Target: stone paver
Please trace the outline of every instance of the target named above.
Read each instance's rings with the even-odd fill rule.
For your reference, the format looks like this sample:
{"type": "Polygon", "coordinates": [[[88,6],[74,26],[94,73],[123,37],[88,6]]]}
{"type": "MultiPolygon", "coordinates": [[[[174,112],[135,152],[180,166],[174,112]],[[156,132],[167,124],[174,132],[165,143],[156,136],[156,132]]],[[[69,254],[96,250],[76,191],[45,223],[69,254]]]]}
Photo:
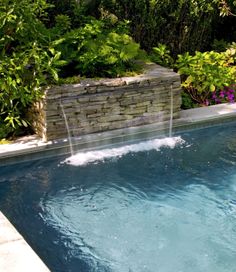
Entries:
{"type": "Polygon", "coordinates": [[[2,152],[3,153],[19,150],[23,150],[27,149],[36,148],[40,146],[44,146],[49,144],[50,143],[45,143],[39,136],[35,135],[30,135],[32,136],[27,136],[21,137],[14,141],[9,143],[10,144],[1,144],[0,147],[0,156],[2,152]]]}
{"type": "Polygon", "coordinates": [[[223,118],[230,115],[231,116],[236,116],[236,103],[228,103],[226,104],[220,104],[208,107],[204,107],[192,109],[181,111],[180,115],[180,119],[182,122],[187,121],[195,122],[197,121],[201,121],[219,118],[223,118]]]}
{"type": "Polygon", "coordinates": [[[46,266],[31,248],[4,215],[0,211],[0,271],[5,272],[48,272],[50,271],[46,266]]]}

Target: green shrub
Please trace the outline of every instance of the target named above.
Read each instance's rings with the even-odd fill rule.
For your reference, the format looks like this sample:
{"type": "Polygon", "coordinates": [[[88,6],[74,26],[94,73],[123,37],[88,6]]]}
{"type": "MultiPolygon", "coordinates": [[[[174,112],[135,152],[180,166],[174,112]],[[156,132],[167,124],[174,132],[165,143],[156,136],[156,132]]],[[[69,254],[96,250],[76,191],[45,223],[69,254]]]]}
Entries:
{"type": "Polygon", "coordinates": [[[140,53],[139,45],[133,41],[131,37],[128,34],[124,33],[123,27],[119,29],[119,26],[111,28],[106,25],[103,21],[93,20],[82,27],[67,32],[62,38],[55,42],[55,46],[61,53],[62,57],[67,63],[67,68],[64,70],[70,70],[71,75],[78,73],[82,76],[95,77],[106,76],[111,77],[118,76],[125,72],[126,69],[132,67],[132,61],[138,57],[140,53]]]}
{"type": "Polygon", "coordinates": [[[151,53],[151,60],[160,65],[167,67],[172,67],[174,63],[174,59],[172,58],[170,54],[170,50],[168,49],[166,45],[162,44],[159,43],[157,47],[154,47],[152,52],[151,53]]]}
{"type": "Polygon", "coordinates": [[[182,103],[181,108],[184,109],[189,109],[193,108],[198,107],[198,105],[196,101],[194,101],[186,90],[183,90],[181,93],[182,103]]]}
{"type": "Polygon", "coordinates": [[[19,127],[27,127],[29,124],[25,117],[25,113],[30,105],[41,96],[41,86],[51,78],[57,79],[57,72],[55,65],[61,55],[49,46],[49,39],[47,30],[38,18],[44,16],[44,11],[48,6],[45,0],[20,0],[16,2],[8,0],[3,0],[0,9],[0,75],[0,137],[4,137],[8,134],[18,130],[19,127]]]}
{"type": "Polygon", "coordinates": [[[182,85],[184,88],[185,92],[187,92],[193,100],[202,105],[207,104],[207,102],[210,98],[212,92],[223,89],[225,86],[229,86],[235,82],[236,74],[236,66],[233,65],[234,61],[235,51],[226,50],[228,51],[220,53],[212,51],[202,53],[197,51],[193,57],[188,53],[183,54],[178,56],[177,63],[178,72],[182,75],[182,85]]]}
{"type": "Polygon", "coordinates": [[[16,129],[20,126],[28,127],[28,123],[24,117],[27,110],[30,105],[39,98],[41,97],[41,87],[48,81],[50,76],[57,80],[57,71],[53,67],[53,63],[57,60],[59,56],[58,54],[54,55],[44,49],[39,47],[36,43],[28,45],[28,49],[23,50],[20,52],[15,52],[10,56],[2,57],[0,69],[0,121],[5,123],[7,127],[11,127],[16,129]]]}
{"type": "Polygon", "coordinates": [[[68,17],[70,20],[72,28],[76,28],[80,26],[82,21],[85,19],[85,10],[82,4],[83,0],[78,1],[76,0],[47,0],[47,1],[50,5],[47,9],[48,16],[43,21],[48,28],[53,28],[58,23],[58,19],[57,16],[61,16],[62,15],[68,17]]]}
{"type": "Polygon", "coordinates": [[[9,55],[14,51],[20,50],[21,47],[36,40],[44,41],[46,36],[42,33],[46,32],[46,29],[40,20],[40,19],[47,15],[43,11],[49,7],[45,0],[22,0],[16,1],[6,0],[2,0],[0,7],[0,56],[9,55]]]}
{"type": "Polygon", "coordinates": [[[215,39],[214,39],[211,46],[213,51],[220,52],[224,52],[227,48],[229,45],[229,43],[222,39],[219,40],[215,39]]]}
{"type": "Polygon", "coordinates": [[[169,45],[171,52],[175,57],[176,55],[187,51],[192,52],[196,50],[201,50],[207,48],[210,44],[210,40],[214,30],[215,20],[219,13],[217,8],[218,4],[218,1],[204,1],[182,0],[175,1],[165,0],[136,0],[132,1],[128,0],[120,0],[110,1],[102,0],[103,4],[110,12],[115,14],[120,19],[125,19],[130,21],[130,26],[132,35],[136,41],[140,43],[142,47],[150,52],[155,45],[159,43],[169,45]]]}
{"type": "Polygon", "coordinates": [[[234,0],[223,1],[219,0],[178,0],[174,1],[168,0],[112,0],[102,0],[101,6],[110,12],[114,14],[120,19],[125,19],[130,21],[131,34],[137,43],[138,41],[144,49],[151,53],[153,47],[159,43],[168,45],[170,49],[171,53],[174,57],[187,51],[192,54],[196,51],[203,51],[211,49],[212,39],[231,39],[236,38],[236,18],[231,15],[230,9],[233,13],[236,9],[234,0]],[[228,15],[224,17],[221,16],[228,15]]]}
{"type": "Polygon", "coordinates": [[[60,35],[65,33],[71,29],[71,20],[69,16],[61,14],[60,14],[55,17],[55,25],[54,30],[58,36],[59,35],[60,35]]]}

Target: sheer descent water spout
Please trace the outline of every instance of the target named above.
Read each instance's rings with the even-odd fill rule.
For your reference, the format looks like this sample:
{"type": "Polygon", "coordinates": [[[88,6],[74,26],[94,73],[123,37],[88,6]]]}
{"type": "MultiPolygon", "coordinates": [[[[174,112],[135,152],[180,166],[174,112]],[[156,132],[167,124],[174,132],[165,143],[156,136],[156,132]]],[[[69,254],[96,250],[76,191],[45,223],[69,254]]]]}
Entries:
{"type": "Polygon", "coordinates": [[[61,102],[60,101],[60,106],[62,111],[65,122],[66,127],[68,136],[68,138],[70,149],[71,156],[73,156],[75,153],[73,149],[72,140],[72,139],[68,123],[67,118],[65,113],[64,108],[61,102]]]}
{"type": "Polygon", "coordinates": [[[173,121],[173,87],[171,83],[170,90],[170,117],[169,132],[169,137],[172,137],[172,133],[173,121]]]}

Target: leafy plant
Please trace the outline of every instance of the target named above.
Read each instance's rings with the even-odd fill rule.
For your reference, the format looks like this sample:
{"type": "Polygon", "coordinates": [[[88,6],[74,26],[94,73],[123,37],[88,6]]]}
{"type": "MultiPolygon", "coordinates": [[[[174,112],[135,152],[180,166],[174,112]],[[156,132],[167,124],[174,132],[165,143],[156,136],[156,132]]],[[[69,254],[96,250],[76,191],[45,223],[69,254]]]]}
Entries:
{"type": "Polygon", "coordinates": [[[224,41],[226,40],[220,39],[221,40],[214,39],[211,48],[212,46],[213,51],[222,52],[226,50],[228,46],[228,42],[224,41]]]}
{"type": "Polygon", "coordinates": [[[140,43],[143,48],[149,52],[151,52],[154,46],[159,43],[164,44],[168,44],[172,55],[177,56],[177,54],[182,53],[187,51],[192,52],[206,48],[210,42],[209,37],[211,37],[214,28],[215,18],[220,15],[217,8],[218,6],[218,0],[197,1],[193,0],[179,0],[175,1],[165,0],[136,0],[132,1],[128,0],[114,0],[116,1],[103,0],[102,3],[106,9],[115,14],[120,19],[125,19],[130,21],[130,27],[132,35],[136,41],[140,43]]]}
{"type": "Polygon", "coordinates": [[[194,101],[186,90],[183,90],[181,93],[182,102],[181,107],[183,109],[189,109],[197,107],[198,105],[196,101],[194,101]]]}
{"type": "Polygon", "coordinates": [[[172,0],[112,0],[102,0],[100,7],[115,15],[121,20],[125,19],[130,21],[131,34],[137,43],[138,41],[144,49],[151,53],[153,47],[159,43],[168,45],[172,56],[177,57],[177,55],[188,51],[192,54],[196,51],[203,51],[211,49],[212,39],[227,39],[227,41],[234,41],[236,36],[235,28],[236,17],[232,15],[236,13],[236,2],[233,0],[183,0],[170,1],[172,0]]]}
{"type": "Polygon", "coordinates": [[[202,53],[197,51],[193,57],[188,53],[183,54],[178,56],[177,63],[178,72],[182,75],[182,85],[187,93],[190,95],[193,100],[202,105],[207,104],[212,92],[223,89],[224,87],[229,86],[234,83],[236,74],[236,67],[232,64],[234,64],[234,60],[233,55],[231,51],[227,50],[227,51],[220,53],[212,51],[202,53]]]}
{"type": "Polygon", "coordinates": [[[120,31],[118,27],[116,28],[108,29],[106,25],[103,21],[91,20],[91,22],[80,28],[71,30],[72,31],[66,33],[62,38],[55,42],[56,49],[61,52],[63,60],[67,61],[68,66],[74,74],[78,73],[83,76],[95,77],[98,76],[104,76],[113,77],[121,74],[128,68],[132,66],[132,62],[140,53],[139,45],[133,41],[129,35],[120,31]]]}
{"type": "Polygon", "coordinates": [[[44,41],[46,37],[45,38],[46,29],[40,20],[42,18],[47,14],[44,12],[49,6],[46,2],[46,0],[20,0],[16,2],[9,0],[1,0],[0,11],[0,55],[3,56],[6,54],[10,54],[14,51],[18,50],[22,46],[26,45],[31,42],[35,40],[39,41],[44,41]]]}
{"type": "Polygon", "coordinates": [[[157,47],[153,47],[153,50],[151,54],[151,59],[156,63],[166,67],[172,67],[174,63],[174,59],[171,57],[170,53],[171,53],[169,49],[168,49],[166,45],[162,44],[159,43],[157,47]]]}
{"type": "Polygon", "coordinates": [[[60,14],[55,17],[55,25],[54,29],[57,34],[61,34],[60,35],[65,33],[71,29],[71,20],[69,16],[61,14],[60,14]]]}
{"type": "Polygon", "coordinates": [[[41,87],[51,79],[57,80],[57,74],[56,63],[60,57],[60,53],[54,50],[49,43],[48,31],[38,18],[45,16],[44,10],[49,7],[45,0],[20,0],[16,3],[9,0],[3,0],[0,10],[0,64],[0,124],[0,137],[5,137],[10,133],[17,132],[19,127],[26,127],[30,124],[25,117],[26,112],[29,106],[42,95],[41,87]]]}
{"type": "MultiPolygon", "coordinates": [[[[49,28],[51,28],[56,27],[54,26],[58,24],[58,19],[57,17],[62,15],[67,17],[70,21],[71,25],[72,28],[76,28],[80,26],[82,21],[86,20],[85,13],[85,9],[83,3],[88,1],[80,0],[81,1],[73,0],[47,0],[47,1],[50,5],[46,10],[48,14],[48,15],[43,21],[45,25],[49,28]]],[[[63,24],[62,27],[64,28],[63,24]]]]}
{"type": "Polygon", "coordinates": [[[0,74],[0,120],[6,124],[6,127],[11,127],[15,129],[20,126],[28,127],[28,123],[24,117],[27,109],[33,102],[40,98],[42,94],[41,88],[51,76],[57,81],[57,72],[55,68],[53,68],[53,63],[56,62],[59,57],[58,53],[54,55],[51,53],[44,50],[35,43],[29,46],[29,49],[22,50],[22,52],[15,52],[10,56],[6,56],[1,59],[0,74]]]}

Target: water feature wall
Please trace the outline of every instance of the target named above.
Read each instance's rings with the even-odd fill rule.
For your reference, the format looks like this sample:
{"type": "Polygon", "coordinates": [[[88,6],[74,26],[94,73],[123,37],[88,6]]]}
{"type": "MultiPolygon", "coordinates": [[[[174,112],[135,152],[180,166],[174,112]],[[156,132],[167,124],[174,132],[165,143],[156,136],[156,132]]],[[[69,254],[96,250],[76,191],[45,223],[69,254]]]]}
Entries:
{"type": "Polygon", "coordinates": [[[180,87],[180,78],[178,74],[169,69],[153,64],[145,65],[145,70],[143,74],[132,77],[125,77],[113,79],[89,79],[83,80],[78,84],[55,86],[46,89],[44,97],[41,101],[35,104],[30,113],[35,131],[45,140],[52,140],[66,138],[68,137],[63,112],[65,113],[72,136],[78,136],[86,134],[148,124],[156,122],[164,122],[169,120],[172,108],[173,118],[178,118],[181,104],[180,87]],[[174,102],[171,106],[171,98],[174,102]]]}

